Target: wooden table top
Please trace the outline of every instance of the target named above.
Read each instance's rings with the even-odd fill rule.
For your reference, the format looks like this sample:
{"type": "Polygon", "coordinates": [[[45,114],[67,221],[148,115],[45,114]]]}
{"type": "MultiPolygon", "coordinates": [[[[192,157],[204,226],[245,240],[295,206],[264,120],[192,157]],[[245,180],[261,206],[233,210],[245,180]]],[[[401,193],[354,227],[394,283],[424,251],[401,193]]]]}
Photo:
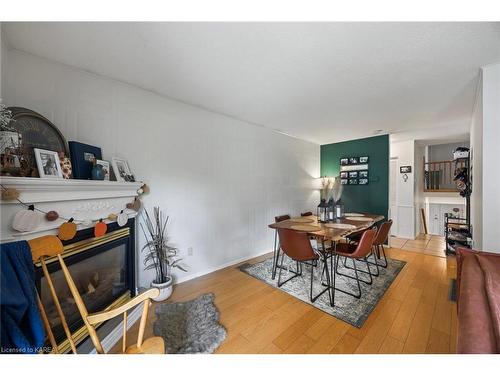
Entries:
{"type": "Polygon", "coordinates": [[[296,217],[276,223],[269,224],[268,227],[274,229],[282,228],[295,230],[307,233],[325,240],[337,241],[354,232],[369,228],[374,224],[384,219],[384,215],[379,215],[364,213],[363,212],[361,217],[359,214],[351,217],[347,216],[343,218],[334,220],[333,222],[321,223],[316,216],[296,217]],[[361,218],[370,219],[365,221],[361,218]],[[348,228],[346,225],[353,226],[348,228]]]}

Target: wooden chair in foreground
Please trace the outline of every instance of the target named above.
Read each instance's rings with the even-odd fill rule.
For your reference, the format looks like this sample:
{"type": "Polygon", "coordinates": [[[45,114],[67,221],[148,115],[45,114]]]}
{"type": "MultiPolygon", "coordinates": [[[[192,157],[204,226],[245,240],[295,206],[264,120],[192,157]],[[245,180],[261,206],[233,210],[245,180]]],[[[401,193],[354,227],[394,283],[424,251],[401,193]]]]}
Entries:
{"type": "MultiPolygon", "coordinates": [[[[63,251],[63,246],[59,239],[55,236],[45,236],[28,241],[31,248],[33,260],[40,261],[45,276],[59,316],[73,352],[76,353],[76,347],[63,314],[56,292],[46,266],[45,258],[57,256],[59,262],[65,278],[92,341],[96,349],[97,353],[104,354],[103,348],[96,331],[96,326],[117,316],[123,314],[123,327],[122,352],[126,354],[164,354],[165,350],[163,338],[155,336],[144,340],[144,334],[151,298],[156,298],[159,294],[159,290],[155,288],[148,290],[137,296],[120,306],[110,310],[91,314],[89,314],[71,275],[61,255],[63,251]],[[127,335],[127,311],[143,303],[143,308],[139,328],[137,343],[129,347],[126,347],[127,335]]],[[[39,305],[43,321],[51,344],[57,351],[57,347],[49,324],[43,306],[39,299],[39,305]]]]}

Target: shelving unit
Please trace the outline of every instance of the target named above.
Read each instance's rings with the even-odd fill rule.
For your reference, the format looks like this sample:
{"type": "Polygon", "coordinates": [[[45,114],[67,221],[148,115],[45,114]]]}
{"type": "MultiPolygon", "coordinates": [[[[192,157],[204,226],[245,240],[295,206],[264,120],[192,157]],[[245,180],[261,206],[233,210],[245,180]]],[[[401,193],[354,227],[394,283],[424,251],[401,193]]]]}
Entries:
{"type": "Polygon", "coordinates": [[[470,160],[468,156],[467,158],[459,158],[454,160],[456,168],[459,165],[466,169],[466,187],[464,196],[466,201],[466,218],[445,215],[445,237],[446,247],[445,251],[446,255],[455,254],[457,247],[466,247],[470,248],[470,244],[472,239],[472,230],[470,222],[470,201],[471,189],[470,166],[470,160]]]}

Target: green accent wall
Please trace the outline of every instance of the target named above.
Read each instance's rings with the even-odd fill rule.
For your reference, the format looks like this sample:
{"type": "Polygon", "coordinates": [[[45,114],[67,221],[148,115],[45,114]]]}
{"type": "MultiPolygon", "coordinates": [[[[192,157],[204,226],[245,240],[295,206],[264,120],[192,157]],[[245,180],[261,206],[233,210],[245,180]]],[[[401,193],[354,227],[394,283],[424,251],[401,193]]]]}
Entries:
{"type": "Polygon", "coordinates": [[[332,177],[339,176],[340,168],[340,158],[365,156],[369,156],[369,185],[345,185],[341,199],[344,203],[346,212],[366,212],[384,215],[387,219],[388,215],[389,183],[389,136],[387,135],[373,137],[323,145],[321,146],[320,161],[321,176],[327,176],[332,177]]]}

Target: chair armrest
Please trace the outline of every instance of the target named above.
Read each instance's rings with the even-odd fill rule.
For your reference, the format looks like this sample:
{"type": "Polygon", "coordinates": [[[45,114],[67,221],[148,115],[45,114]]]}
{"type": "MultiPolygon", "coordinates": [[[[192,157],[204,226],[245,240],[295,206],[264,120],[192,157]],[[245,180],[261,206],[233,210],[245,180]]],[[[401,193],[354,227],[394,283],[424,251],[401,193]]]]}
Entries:
{"type": "Polygon", "coordinates": [[[113,318],[136,306],[145,301],[159,296],[160,292],[158,288],[153,288],[148,290],[133,298],[127,302],[120,306],[110,310],[106,311],[102,311],[97,313],[91,314],[87,316],[87,320],[89,324],[94,325],[113,318]]]}

